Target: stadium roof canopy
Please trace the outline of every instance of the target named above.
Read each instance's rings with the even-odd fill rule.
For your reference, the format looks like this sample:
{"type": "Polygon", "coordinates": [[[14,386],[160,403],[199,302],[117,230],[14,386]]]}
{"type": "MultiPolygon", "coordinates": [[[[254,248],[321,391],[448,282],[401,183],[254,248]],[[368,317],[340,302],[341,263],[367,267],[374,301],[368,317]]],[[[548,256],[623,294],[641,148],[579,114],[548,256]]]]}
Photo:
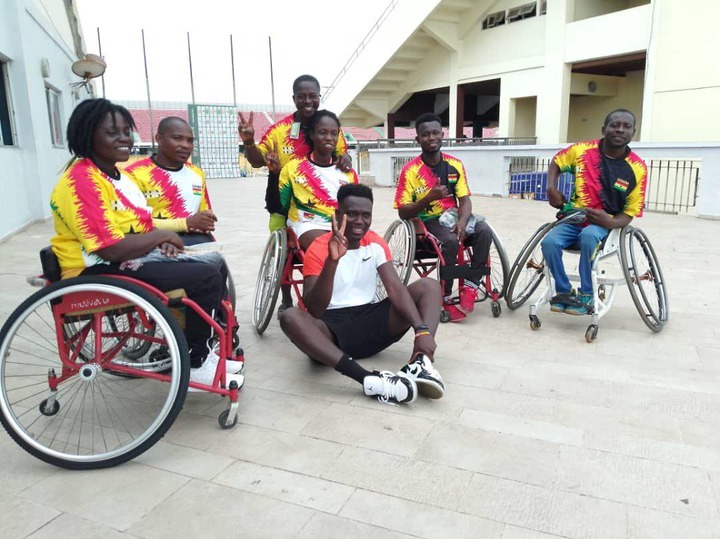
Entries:
{"type": "MultiPolygon", "coordinates": [[[[407,125],[407,121],[421,113],[438,108],[434,102],[437,91],[430,80],[426,86],[423,79],[443,54],[442,63],[447,63],[448,52],[457,50],[460,42],[492,10],[495,0],[393,0],[333,84],[325,93],[326,106],[332,110],[341,111],[340,116],[345,124],[367,127],[384,124],[388,114],[402,112],[397,125],[407,125]],[[433,92],[425,99],[416,89],[423,86],[433,92]],[[401,111],[411,97],[417,103],[410,103],[401,111]]],[[[440,84],[446,86],[450,73],[440,84]]]]}

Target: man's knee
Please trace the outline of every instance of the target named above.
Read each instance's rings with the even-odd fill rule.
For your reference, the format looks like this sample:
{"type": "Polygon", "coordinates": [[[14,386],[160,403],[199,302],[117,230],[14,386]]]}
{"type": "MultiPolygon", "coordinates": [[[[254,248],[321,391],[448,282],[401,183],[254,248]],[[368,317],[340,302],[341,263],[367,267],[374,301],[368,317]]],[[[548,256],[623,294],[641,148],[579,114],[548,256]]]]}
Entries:
{"type": "Polygon", "coordinates": [[[547,256],[547,253],[557,252],[562,250],[561,246],[559,242],[552,234],[548,234],[542,239],[541,244],[541,249],[543,254],[547,256]]]}
{"type": "Polygon", "coordinates": [[[408,284],[408,289],[416,300],[425,297],[436,297],[439,301],[442,296],[440,284],[437,280],[427,277],[416,280],[409,285],[408,284]]]}
{"type": "Polygon", "coordinates": [[[579,237],[579,241],[581,248],[587,248],[594,249],[604,238],[607,234],[604,230],[600,230],[594,229],[590,227],[585,227],[580,233],[579,237]]]}
{"type": "Polygon", "coordinates": [[[284,333],[289,336],[296,335],[301,330],[303,314],[301,310],[295,307],[291,307],[281,312],[278,317],[280,326],[284,333]]]}

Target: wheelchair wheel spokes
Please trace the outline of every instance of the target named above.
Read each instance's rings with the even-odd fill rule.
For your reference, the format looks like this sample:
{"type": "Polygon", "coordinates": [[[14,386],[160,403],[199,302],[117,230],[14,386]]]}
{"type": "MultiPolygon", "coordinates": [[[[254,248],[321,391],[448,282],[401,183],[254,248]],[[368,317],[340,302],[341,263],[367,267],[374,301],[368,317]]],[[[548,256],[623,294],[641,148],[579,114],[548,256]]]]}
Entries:
{"type": "MultiPolygon", "coordinates": [[[[390,250],[393,266],[403,284],[407,284],[411,274],[416,246],[416,238],[414,226],[411,221],[401,220],[396,220],[389,226],[384,235],[384,239],[390,250]]],[[[381,300],[387,297],[387,293],[381,280],[378,274],[376,285],[376,299],[381,300]]]]}
{"type": "Polygon", "coordinates": [[[545,263],[541,248],[541,242],[543,238],[555,223],[549,223],[540,227],[525,245],[514,262],[511,270],[505,295],[506,303],[511,310],[519,308],[535,293],[544,278],[545,263]]]}
{"type": "Polygon", "coordinates": [[[667,294],[664,278],[655,252],[648,238],[642,230],[629,226],[623,230],[620,246],[620,254],[624,275],[634,303],[644,323],[654,332],[660,332],[669,319],[669,310],[667,294]]]}
{"type": "Polygon", "coordinates": [[[286,231],[283,229],[272,232],[268,241],[259,270],[253,299],[252,322],[258,334],[262,334],[267,327],[272,317],[277,299],[287,257],[287,240],[286,231]]]}
{"type": "Polygon", "coordinates": [[[182,407],[189,377],[189,360],[184,336],[169,310],[157,299],[135,285],[105,278],[78,278],[52,285],[30,297],[11,315],[0,333],[0,420],[7,431],[20,446],[44,461],[67,468],[86,469],[112,466],[133,458],[152,446],[169,428],[182,407]],[[123,365],[130,362],[121,354],[125,341],[109,321],[114,319],[116,312],[103,312],[101,306],[79,315],[71,313],[90,293],[112,303],[131,303],[143,310],[164,338],[170,360],[167,374],[163,376],[123,365]],[[103,328],[99,336],[87,324],[103,328]],[[70,320],[56,331],[56,321],[70,320]],[[75,353],[69,352],[68,341],[74,342],[75,353]],[[130,379],[116,376],[118,371],[134,378],[130,379]]]}

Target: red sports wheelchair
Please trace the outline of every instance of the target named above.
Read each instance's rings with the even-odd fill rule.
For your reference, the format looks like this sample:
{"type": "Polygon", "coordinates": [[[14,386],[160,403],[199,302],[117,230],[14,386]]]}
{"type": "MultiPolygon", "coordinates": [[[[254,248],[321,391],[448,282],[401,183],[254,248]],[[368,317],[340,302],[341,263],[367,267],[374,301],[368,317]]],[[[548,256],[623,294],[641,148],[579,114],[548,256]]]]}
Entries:
{"type": "Polygon", "coordinates": [[[189,387],[227,397],[231,403],[218,417],[221,428],[232,428],[237,422],[238,382],[226,384],[225,359],[244,361],[243,351],[238,347],[237,324],[230,301],[222,300],[224,326],[209,316],[181,290],[162,292],[142,281],[122,276],[92,276],[60,280],[59,264],[49,247],[41,252],[43,275],[28,280],[42,288],[24,301],[10,316],[0,332],[0,420],[11,437],[28,452],[48,463],[71,469],[89,469],[110,467],[132,459],[150,448],[168,431],[182,408],[189,387]],[[189,350],[181,327],[186,309],[192,309],[213,328],[220,359],[212,386],[190,382],[189,350]]]}
{"type": "MultiPolygon", "coordinates": [[[[495,231],[491,226],[492,240],[487,264],[483,267],[474,269],[470,267],[471,253],[469,248],[461,245],[458,251],[457,266],[446,266],[443,257],[439,240],[428,232],[423,222],[417,218],[409,220],[395,220],[385,232],[384,238],[390,249],[394,266],[403,283],[407,284],[413,270],[421,278],[430,276],[435,271],[443,287],[446,279],[458,280],[458,286],[462,286],[465,278],[482,276],[476,303],[491,299],[491,310],[494,317],[499,317],[502,311],[499,300],[503,297],[509,264],[503,245],[495,231]]],[[[382,283],[378,280],[377,298],[384,298],[386,294],[382,283]]],[[[441,322],[449,322],[449,314],[443,308],[440,318],[441,322]]],[[[451,300],[451,304],[457,304],[460,298],[456,296],[451,300]]]]}

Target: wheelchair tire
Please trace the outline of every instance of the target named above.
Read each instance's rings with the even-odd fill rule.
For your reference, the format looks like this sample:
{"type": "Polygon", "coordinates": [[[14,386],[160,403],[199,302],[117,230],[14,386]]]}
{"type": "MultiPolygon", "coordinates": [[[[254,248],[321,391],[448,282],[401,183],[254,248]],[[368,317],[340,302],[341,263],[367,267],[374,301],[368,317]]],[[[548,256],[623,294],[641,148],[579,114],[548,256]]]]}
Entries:
{"type": "Polygon", "coordinates": [[[252,323],[259,335],[265,331],[274,313],[287,256],[287,237],[285,228],[272,232],[266,246],[258,274],[253,300],[252,317],[252,323]]]}
{"type": "Polygon", "coordinates": [[[492,243],[490,249],[489,260],[490,258],[491,284],[493,288],[498,294],[498,298],[502,298],[505,292],[509,274],[509,263],[506,252],[499,237],[493,228],[489,224],[492,234],[492,243]]]}
{"type": "Polygon", "coordinates": [[[556,225],[555,221],[543,225],[538,228],[521,250],[511,268],[509,278],[505,292],[505,300],[509,309],[514,310],[520,307],[534,294],[544,277],[544,259],[540,246],[540,242],[549,231],[556,225]]]}
{"type": "Polygon", "coordinates": [[[226,285],[228,290],[228,298],[234,313],[236,309],[236,289],[234,281],[232,275],[228,270],[227,283],[226,285]]]}
{"type": "Polygon", "coordinates": [[[669,307],[666,286],[660,265],[654,250],[646,234],[640,229],[627,225],[621,232],[620,247],[620,255],[624,276],[634,303],[643,322],[654,332],[660,332],[669,320],[669,307]],[[643,286],[642,283],[649,283],[649,286],[643,286]]]}
{"type": "Polygon", "coordinates": [[[190,372],[188,346],[178,323],[168,308],[150,292],[132,283],[109,277],[96,276],[74,278],[47,286],[26,299],[10,316],[0,331],[0,421],[10,436],[27,452],[48,463],[70,469],[93,469],[110,467],[131,460],[151,447],[167,432],[182,408],[186,396],[190,372]],[[144,311],[155,326],[157,335],[163,336],[171,358],[169,374],[162,376],[114,364],[113,358],[122,353],[121,338],[103,323],[102,319],[128,307],[144,311]],[[62,331],[56,330],[56,316],[86,323],[79,332],[70,337],[76,341],[70,344],[62,331]],[[83,357],[86,350],[82,339],[101,344],[92,348],[93,358],[83,357]],[[117,377],[112,372],[119,368],[130,377],[117,377]],[[55,391],[51,391],[50,377],[56,381],[55,391]],[[101,335],[93,333],[100,326],[101,335]]]}
{"type": "Polygon", "coordinates": [[[416,235],[414,226],[412,222],[408,220],[395,220],[388,228],[384,235],[384,239],[391,251],[393,265],[401,280],[406,286],[409,281],[416,249],[416,235]]]}
{"type": "MultiPolygon", "coordinates": [[[[388,228],[385,233],[383,238],[388,245],[392,258],[392,263],[401,281],[406,285],[409,281],[415,254],[416,244],[416,237],[414,225],[411,221],[405,220],[395,220],[388,228]]],[[[378,301],[387,297],[387,293],[381,280],[378,274],[376,288],[376,298],[378,301]]]]}

